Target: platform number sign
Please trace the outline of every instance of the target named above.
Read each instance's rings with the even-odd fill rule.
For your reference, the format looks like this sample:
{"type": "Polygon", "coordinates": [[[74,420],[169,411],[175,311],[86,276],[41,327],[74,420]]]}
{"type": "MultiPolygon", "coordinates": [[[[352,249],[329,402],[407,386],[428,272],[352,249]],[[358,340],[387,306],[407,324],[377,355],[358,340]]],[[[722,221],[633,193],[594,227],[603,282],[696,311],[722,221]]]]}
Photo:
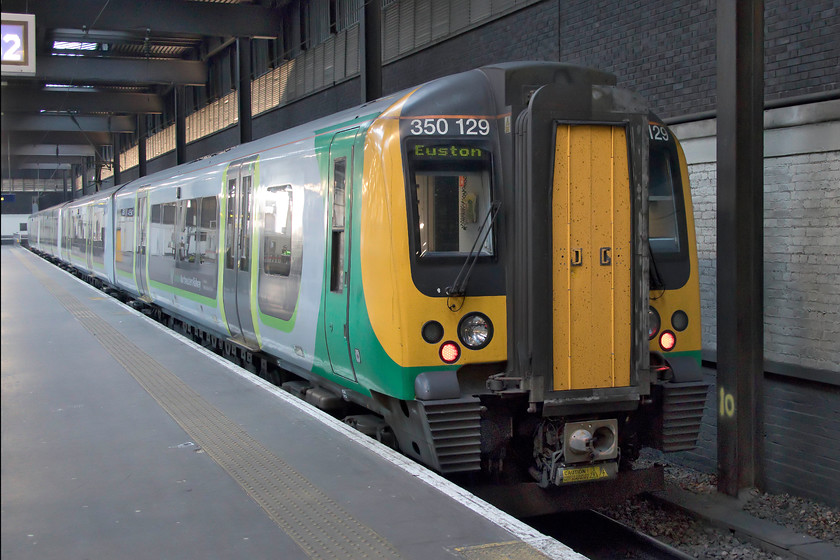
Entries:
{"type": "Polygon", "coordinates": [[[35,16],[28,14],[20,14],[2,13],[2,24],[0,28],[0,42],[2,46],[2,51],[0,55],[0,62],[2,62],[2,74],[35,74],[35,16]]]}
{"type": "Polygon", "coordinates": [[[719,416],[722,418],[734,418],[736,408],[734,395],[726,390],[723,386],[719,390],[719,416]]]}

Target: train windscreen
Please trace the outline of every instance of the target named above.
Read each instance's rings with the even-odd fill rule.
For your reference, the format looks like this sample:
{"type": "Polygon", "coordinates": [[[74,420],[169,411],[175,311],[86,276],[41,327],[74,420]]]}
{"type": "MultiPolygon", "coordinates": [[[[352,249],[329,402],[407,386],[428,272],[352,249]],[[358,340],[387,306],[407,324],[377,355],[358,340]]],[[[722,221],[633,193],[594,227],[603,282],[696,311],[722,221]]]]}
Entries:
{"type": "Polygon", "coordinates": [[[467,255],[472,249],[484,256],[492,256],[495,252],[490,220],[485,220],[491,209],[491,161],[489,151],[477,145],[466,143],[416,143],[409,146],[408,154],[411,183],[414,187],[414,231],[417,254],[422,258],[428,256],[467,255]]]}
{"type": "Polygon", "coordinates": [[[666,151],[660,150],[651,150],[650,159],[649,216],[649,237],[652,249],[657,252],[676,253],[680,252],[680,239],[678,223],[678,212],[675,199],[674,184],[674,179],[679,177],[679,170],[672,169],[672,163],[666,151]]]}
{"type": "Polygon", "coordinates": [[[656,283],[667,289],[678,289],[687,282],[690,270],[684,186],[682,181],[677,150],[673,137],[664,127],[652,125],[650,154],[649,199],[649,241],[655,270],[658,276],[656,283]]]}

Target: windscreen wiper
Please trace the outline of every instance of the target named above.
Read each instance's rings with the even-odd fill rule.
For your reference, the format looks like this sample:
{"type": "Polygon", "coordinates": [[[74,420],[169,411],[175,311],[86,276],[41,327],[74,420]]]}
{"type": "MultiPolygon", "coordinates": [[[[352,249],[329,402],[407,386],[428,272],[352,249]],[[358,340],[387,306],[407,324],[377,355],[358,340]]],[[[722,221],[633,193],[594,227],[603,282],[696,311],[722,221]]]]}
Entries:
{"type": "Polygon", "coordinates": [[[649,274],[650,280],[650,287],[656,290],[663,290],[667,287],[658,270],[656,263],[656,259],[649,239],[648,244],[650,260],[649,274]]]}
{"type": "Polygon", "coordinates": [[[481,250],[488,236],[491,231],[501,205],[500,201],[493,201],[476,236],[475,241],[461,268],[452,285],[446,288],[446,292],[447,296],[456,297],[461,297],[465,295],[467,284],[473,268],[479,257],[481,250]]]}

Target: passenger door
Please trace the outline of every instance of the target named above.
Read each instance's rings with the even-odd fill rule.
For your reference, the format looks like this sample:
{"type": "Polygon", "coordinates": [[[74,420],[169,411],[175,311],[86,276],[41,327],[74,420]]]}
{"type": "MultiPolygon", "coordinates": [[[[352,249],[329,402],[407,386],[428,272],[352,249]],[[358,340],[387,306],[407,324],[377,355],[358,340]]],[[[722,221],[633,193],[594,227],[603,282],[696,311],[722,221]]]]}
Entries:
{"type": "Polygon", "coordinates": [[[225,318],[232,340],[244,346],[254,349],[258,348],[251,308],[251,268],[253,259],[259,255],[252,255],[253,207],[253,194],[256,171],[257,157],[252,157],[231,163],[226,174],[224,213],[225,219],[223,279],[223,301],[225,318]]]}
{"type": "Polygon", "coordinates": [[[349,304],[352,209],[353,165],[354,145],[357,129],[336,133],[331,142],[329,154],[329,170],[327,242],[328,268],[324,291],[325,337],[333,373],[352,380],[356,379],[351,353],[349,323],[350,308],[349,304]]]}
{"type": "Polygon", "coordinates": [[[137,249],[135,253],[135,280],[141,299],[149,300],[149,290],[147,278],[147,262],[148,230],[149,226],[148,221],[148,192],[141,189],[138,194],[137,198],[136,217],[136,225],[137,231],[135,239],[137,240],[137,249]]]}
{"type": "Polygon", "coordinates": [[[85,222],[85,263],[87,270],[92,271],[93,267],[92,254],[94,238],[96,234],[94,230],[93,203],[83,208],[83,218],[85,222]]]}

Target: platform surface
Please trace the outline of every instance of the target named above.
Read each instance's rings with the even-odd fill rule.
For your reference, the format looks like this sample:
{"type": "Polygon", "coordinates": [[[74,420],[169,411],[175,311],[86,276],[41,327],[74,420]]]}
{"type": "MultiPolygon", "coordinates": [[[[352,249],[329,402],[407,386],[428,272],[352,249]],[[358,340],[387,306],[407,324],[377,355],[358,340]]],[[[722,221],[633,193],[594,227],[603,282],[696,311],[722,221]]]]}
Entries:
{"type": "Polygon", "coordinates": [[[2,559],[156,558],[161,559],[230,558],[418,559],[583,558],[560,543],[528,527],[427,470],[269,384],[188,341],[20,247],[2,247],[2,559]]]}

